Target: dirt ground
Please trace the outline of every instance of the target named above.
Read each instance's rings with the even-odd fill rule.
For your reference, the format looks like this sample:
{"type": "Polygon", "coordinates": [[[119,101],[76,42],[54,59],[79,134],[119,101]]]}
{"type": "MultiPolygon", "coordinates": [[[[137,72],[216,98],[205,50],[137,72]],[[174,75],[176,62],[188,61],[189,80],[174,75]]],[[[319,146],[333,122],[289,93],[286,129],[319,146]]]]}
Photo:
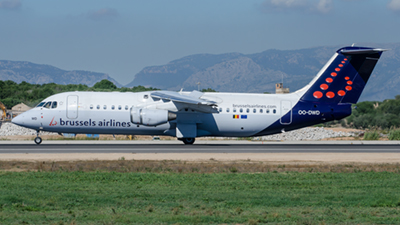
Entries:
{"type": "Polygon", "coordinates": [[[188,173],[192,172],[201,173],[230,172],[242,172],[251,173],[275,171],[280,172],[288,171],[305,172],[350,172],[375,171],[400,172],[400,154],[326,154],[277,154],[272,154],[172,154],[61,154],[40,154],[18,155],[4,155],[0,161],[0,171],[12,171],[16,172],[29,171],[105,171],[128,172],[169,172],[188,173]]]}

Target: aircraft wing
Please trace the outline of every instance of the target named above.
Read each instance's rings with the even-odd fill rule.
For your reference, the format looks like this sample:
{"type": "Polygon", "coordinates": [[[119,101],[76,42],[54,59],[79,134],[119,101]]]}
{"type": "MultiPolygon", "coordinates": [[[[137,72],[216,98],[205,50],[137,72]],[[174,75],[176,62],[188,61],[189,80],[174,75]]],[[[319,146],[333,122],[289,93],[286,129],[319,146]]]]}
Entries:
{"type": "Polygon", "coordinates": [[[158,98],[166,100],[170,100],[170,101],[182,103],[194,105],[205,105],[212,106],[216,105],[216,102],[211,100],[201,99],[201,97],[204,93],[197,91],[193,91],[186,95],[179,92],[167,91],[155,91],[150,94],[151,97],[158,98]]]}

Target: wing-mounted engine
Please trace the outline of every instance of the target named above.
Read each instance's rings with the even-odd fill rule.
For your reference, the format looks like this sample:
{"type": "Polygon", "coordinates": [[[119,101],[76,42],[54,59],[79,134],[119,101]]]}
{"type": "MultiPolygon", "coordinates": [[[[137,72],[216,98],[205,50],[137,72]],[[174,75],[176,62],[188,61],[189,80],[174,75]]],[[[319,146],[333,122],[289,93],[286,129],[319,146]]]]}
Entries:
{"type": "Polygon", "coordinates": [[[168,122],[169,121],[176,119],[176,114],[172,113],[167,110],[159,109],[152,109],[144,108],[132,107],[131,110],[131,122],[138,125],[151,126],[155,126],[163,124],[168,122]]]}

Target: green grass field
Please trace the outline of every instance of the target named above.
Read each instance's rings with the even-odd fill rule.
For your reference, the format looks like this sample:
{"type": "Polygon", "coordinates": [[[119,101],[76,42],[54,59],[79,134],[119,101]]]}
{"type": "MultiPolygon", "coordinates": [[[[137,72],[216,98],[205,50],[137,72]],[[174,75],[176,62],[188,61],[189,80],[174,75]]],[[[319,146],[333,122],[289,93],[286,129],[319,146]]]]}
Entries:
{"type": "Polygon", "coordinates": [[[313,173],[301,172],[233,173],[131,173],[109,172],[0,172],[0,224],[127,224],[131,223],[148,224],[222,224],[256,224],[261,223],[294,224],[400,224],[400,174],[395,172],[313,173]]]}

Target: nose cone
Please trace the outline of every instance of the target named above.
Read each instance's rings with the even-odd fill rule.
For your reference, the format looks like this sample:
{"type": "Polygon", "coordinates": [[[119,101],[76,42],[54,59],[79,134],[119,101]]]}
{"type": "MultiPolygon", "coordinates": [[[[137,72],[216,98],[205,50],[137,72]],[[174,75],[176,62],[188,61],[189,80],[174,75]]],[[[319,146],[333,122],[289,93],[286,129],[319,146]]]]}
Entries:
{"type": "Polygon", "coordinates": [[[35,111],[33,111],[29,110],[29,111],[23,113],[19,115],[12,119],[12,123],[20,126],[32,129],[37,129],[40,127],[40,123],[37,119],[35,111]]]}
{"type": "Polygon", "coordinates": [[[25,117],[22,113],[21,115],[19,115],[14,118],[13,118],[11,122],[14,124],[22,126],[24,125],[24,121],[25,117]]]}

